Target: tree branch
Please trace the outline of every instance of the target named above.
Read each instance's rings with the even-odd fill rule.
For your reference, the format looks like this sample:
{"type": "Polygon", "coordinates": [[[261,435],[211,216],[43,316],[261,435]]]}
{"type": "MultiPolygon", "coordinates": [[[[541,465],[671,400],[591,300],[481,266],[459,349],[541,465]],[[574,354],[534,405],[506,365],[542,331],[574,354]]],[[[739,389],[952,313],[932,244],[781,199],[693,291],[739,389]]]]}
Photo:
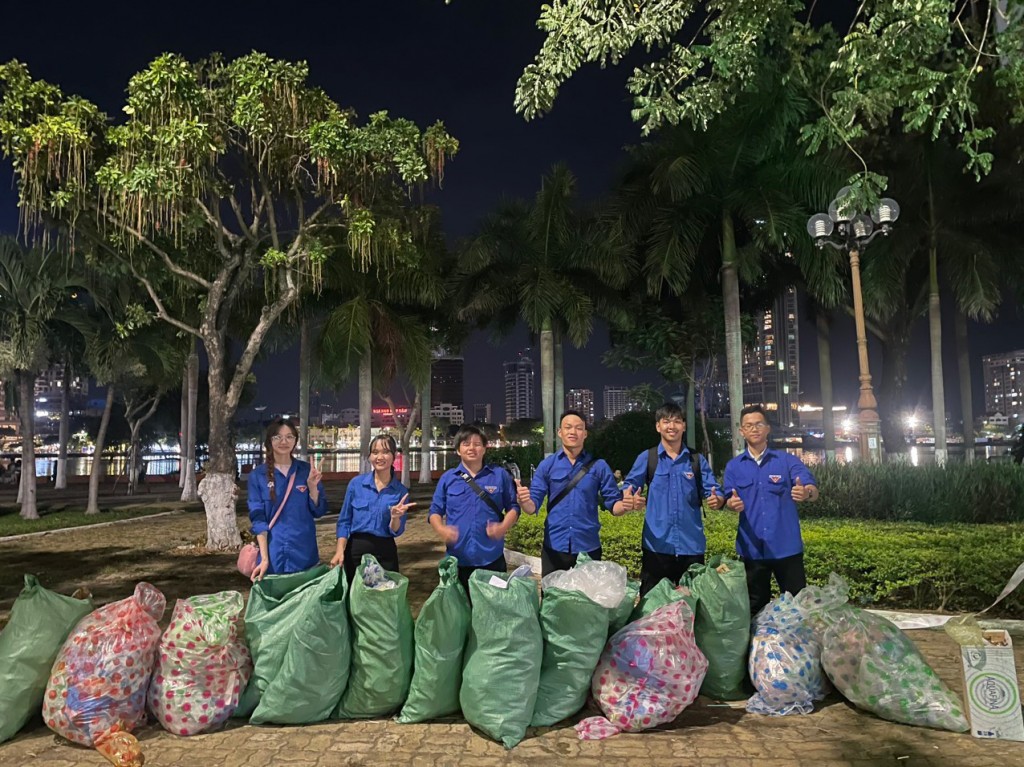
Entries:
{"type": "Polygon", "coordinates": [[[270,329],[285,309],[293,303],[298,294],[298,290],[293,284],[289,284],[272,304],[263,308],[259,321],[249,337],[241,356],[235,366],[235,370],[226,394],[226,404],[230,409],[236,407],[243,387],[263,341],[270,329]]]}
{"type": "Polygon", "coordinates": [[[112,224],[128,232],[153,253],[159,257],[173,274],[190,281],[208,290],[211,286],[210,282],[175,263],[166,252],[154,243],[140,231],[125,223],[121,223],[113,216],[105,211],[101,214],[112,224]]]}
{"type": "Polygon", "coordinates": [[[139,273],[133,264],[129,264],[131,270],[133,275],[145,288],[151,300],[156,308],[158,317],[164,321],[181,330],[189,333],[201,339],[202,337],[200,330],[189,325],[171,316],[165,307],[149,280],[139,273]]]}

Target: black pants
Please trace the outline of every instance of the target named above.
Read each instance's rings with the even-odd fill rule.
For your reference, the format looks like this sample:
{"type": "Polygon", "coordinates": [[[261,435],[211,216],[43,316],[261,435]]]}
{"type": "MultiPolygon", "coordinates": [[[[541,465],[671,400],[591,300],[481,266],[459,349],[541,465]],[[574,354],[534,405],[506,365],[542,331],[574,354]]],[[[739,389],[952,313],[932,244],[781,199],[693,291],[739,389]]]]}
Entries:
{"type": "Polygon", "coordinates": [[[664,578],[670,579],[677,586],[683,574],[694,564],[703,564],[705,560],[704,555],[675,555],[658,553],[642,548],[641,578],[640,593],[641,597],[651,590],[664,578]]]}
{"type": "MultiPolygon", "coordinates": [[[[542,564],[542,577],[559,570],[567,570],[575,566],[580,552],[570,553],[555,551],[543,545],[541,558],[542,564]]],[[[600,546],[596,549],[587,553],[592,560],[599,561],[602,557],[602,549],[600,546]]]]}
{"type": "Polygon", "coordinates": [[[392,571],[399,572],[399,563],[395,538],[389,536],[383,537],[358,532],[352,534],[347,541],[343,565],[350,585],[364,554],[372,554],[377,560],[383,569],[392,571]]]}
{"type": "Polygon", "coordinates": [[[771,560],[744,560],[750,604],[751,615],[754,616],[771,601],[771,579],[773,574],[781,592],[788,592],[794,596],[806,587],[806,579],[803,552],[789,557],[771,560]]]}
{"type": "Polygon", "coordinates": [[[467,597],[471,598],[469,586],[469,579],[471,574],[477,570],[484,570],[505,573],[507,570],[507,563],[503,555],[490,564],[482,566],[458,566],[458,578],[465,590],[467,597]]]}

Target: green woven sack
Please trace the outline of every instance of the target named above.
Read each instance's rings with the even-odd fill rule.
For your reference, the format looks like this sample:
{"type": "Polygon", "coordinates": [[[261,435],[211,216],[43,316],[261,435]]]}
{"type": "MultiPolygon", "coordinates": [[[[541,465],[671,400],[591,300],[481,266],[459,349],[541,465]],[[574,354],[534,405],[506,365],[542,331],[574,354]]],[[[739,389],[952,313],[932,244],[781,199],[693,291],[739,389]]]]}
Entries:
{"type": "Polygon", "coordinates": [[[610,611],[592,600],[580,591],[569,591],[557,588],[549,588],[544,593],[540,611],[540,622],[544,646],[537,697],[530,726],[550,726],[578,712],[585,703],[594,670],[600,658],[607,636],[610,611]]]}
{"type": "Polygon", "coordinates": [[[681,600],[686,602],[692,611],[696,612],[697,598],[692,594],[687,594],[676,587],[669,579],[665,578],[640,599],[631,616],[629,622],[632,622],[649,615],[661,607],[681,600]]]}
{"type": "Polygon", "coordinates": [[[458,713],[464,651],[469,629],[471,611],[467,596],[458,578],[458,563],[454,557],[446,556],[439,562],[438,569],[440,581],[422,607],[415,625],[415,652],[414,671],[408,696],[397,721],[401,723],[417,723],[458,713]]]}
{"type": "Polygon", "coordinates": [[[349,598],[349,610],[352,628],[352,665],[348,684],[333,716],[344,719],[371,718],[390,715],[402,706],[409,690],[413,663],[413,623],[407,597],[408,579],[396,572],[387,571],[387,576],[398,584],[396,588],[379,590],[368,587],[364,581],[364,572],[369,563],[378,564],[371,554],[364,554],[352,582],[349,598]]]}
{"type": "Polygon", "coordinates": [[[464,718],[472,725],[510,749],[522,740],[531,721],[537,696],[543,652],[543,642],[539,618],[539,598],[535,581],[528,578],[511,578],[507,575],[478,569],[471,574],[469,584],[473,608],[460,696],[460,702],[464,718]]]}
{"type": "Polygon", "coordinates": [[[299,611],[288,635],[281,637],[285,644],[278,672],[269,681],[251,718],[251,723],[304,724],[322,721],[329,717],[340,699],[349,679],[351,643],[346,601],[347,583],[343,568],[337,567],[323,574],[305,588],[309,593],[294,604],[282,609],[299,611]]]}
{"type": "Polygon", "coordinates": [[[8,624],[0,635],[0,743],[13,737],[34,714],[40,711],[51,668],[65,640],[77,623],[93,609],[91,602],[61,595],[42,587],[35,576],[25,574],[23,591],[14,602],[8,624]]]}
{"type": "Polygon", "coordinates": [[[719,700],[737,700],[750,697],[745,685],[750,638],[750,610],[744,563],[721,556],[715,556],[705,565],[692,565],[684,578],[689,584],[698,601],[695,620],[695,633],[697,645],[708,659],[708,670],[699,694],[719,700]],[[721,574],[717,568],[724,565],[729,569],[721,574]]]}

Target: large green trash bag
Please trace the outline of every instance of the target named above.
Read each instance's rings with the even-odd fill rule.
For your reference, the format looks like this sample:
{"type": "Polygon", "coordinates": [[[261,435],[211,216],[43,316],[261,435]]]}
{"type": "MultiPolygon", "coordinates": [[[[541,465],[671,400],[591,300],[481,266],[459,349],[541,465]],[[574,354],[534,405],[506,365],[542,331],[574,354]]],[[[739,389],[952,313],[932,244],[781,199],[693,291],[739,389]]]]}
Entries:
{"type": "Polygon", "coordinates": [[[371,718],[390,715],[401,707],[409,690],[414,655],[413,622],[407,598],[408,579],[396,572],[380,570],[378,561],[370,554],[364,554],[351,585],[349,610],[352,628],[352,664],[348,685],[332,717],[344,719],[371,718]],[[372,588],[365,583],[364,574],[370,563],[398,586],[384,590],[372,588]]]}
{"type": "MultiPolygon", "coordinates": [[[[344,606],[344,577],[338,569],[332,570],[323,564],[308,570],[290,574],[266,576],[252,587],[245,615],[246,637],[253,657],[254,671],[236,710],[235,717],[249,717],[253,715],[272,683],[276,682],[274,692],[279,695],[282,685],[290,680],[281,673],[287,656],[299,654],[302,642],[311,640],[311,632],[321,631],[326,639],[335,643],[332,657],[311,656],[310,664],[314,667],[302,671],[303,679],[318,678],[315,698],[288,702],[302,705],[302,716],[311,716],[314,709],[320,720],[327,716],[340,697],[346,683],[349,661],[348,629],[344,606]],[[293,650],[292,641],[297,635],[301,637],[293,650]]],[[[269,700],[260,711],[261,721],[270,721],[265,717],[284,708],[280,703],[269,700]]],[[[311,698],[311,690],[301,691],[306,698],[311,698]]],[[[294,659],[289,661],[294,670],[294,659]]]]}
{"type": "Polygon", "coordinates": [[[737,700],[749,697],[749,692],[744,687],[747,674],[747,662],[750,639],[750,610],[744,563],[722,556],[715,556],[705,565],[692,565],[684,577],[697,599],[695,630],[697,644],[708,660],[708,670],[699,694],[718,700],[737,700]]]}
{"type": "Polygon", "coordinates": [[[445,556],[438,565],[440,581],[422,607],[415,625],[415,652],[414,671],[408,696],[397,721],[401,723],[417,723],[454,714],[459,711],[459,692],[462,680],[463,657],[470,624],[470,606],[467,595],[458,579],[458,563],[454,557],[445,556]]]}
{"type": "Polygon", "coordinates": [[[686,601],[691,610],[696,613],[697,598],[693,594],[690,588],[686,583],[677,588],[670,579],[664,578],[659,583],[640,599],[632,613],[629,623],[651,614],[661,607],[679,601],[686,601]]]}
{"type": "Polygon", "coordinates": [[[511,578],[507,575],[478,569],[471,574],[469,584],[473,608],[460,694],[460,702],[464,718],[472,725],[510,749],[522,740],[531,721],[537,696],[543,652],[543,642],[539,618],[539,598],[535,581],[528,578],[511,578]]]}
{"type": "Polygon", "coordinates": [[[633,580],[628,580],[627,583],[625,596],[618,606],[609,612],[609,620],[608,635],[609,637],[632,621],[633,612],[637,603],[639,592],[640,582],[633,580]]]}
{"type": "Polygon", "coordinates": [[[0,743],[13,737],[41,707],[51,668],[65,640],[77,623],[93,609],[91,602],[61,595],[42,587],[35,576],[25,574],[23,591],[14,602],[8,624],[0,635],[0,743]]]}
{"type": "Polygon", "coordinates": [[[537,697],[530,726],[550,726],[576,713],[584,706],[594,670],[601,656],[607,636],[610,611],[579,591],[571,591],[550,587],[544,591],[540,612],[540,621],[544,647],[537,697]]]}
{"type": "Polygon", "coordinates": [[[340,699],[349,679],[351,655],[351,642],[346,600],[347,582],[343,568],[337,567],[322,575],[312,584],[310,597],[297,604],[303,614],[290,631],[278,673],[269,682],[251,718],[251,723],[304,724],[322,721],[329,717],[340,699]]]}

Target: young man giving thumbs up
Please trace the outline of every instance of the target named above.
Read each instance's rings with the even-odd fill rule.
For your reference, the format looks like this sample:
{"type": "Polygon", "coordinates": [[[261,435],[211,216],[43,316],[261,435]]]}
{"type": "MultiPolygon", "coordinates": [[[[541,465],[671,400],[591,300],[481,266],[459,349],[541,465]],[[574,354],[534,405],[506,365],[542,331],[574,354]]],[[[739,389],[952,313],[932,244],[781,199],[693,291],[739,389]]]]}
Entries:
{"type": "Polygon", "coordinates": [[[517,500],[522,511],[534,515],[546,496],[548,500],[542,551],[542,575],[574,567],[579,552],[587,552],[592,559],[598,560],[602,557],[599,534],[598,503],[618,516],[633,509],[632,492],[625,500],[615,481],[612,470],[604,460],[594,458],[584,450],[587,428],[586,420],[578,411],[568,410],[560,416],[558,434],[563,448],[545,458],[538,466],[528,489],[517,480],[517,500]]]}
{"type": "Polygon", "coordinates": [[[727,495],[725,507],[739,514],[736,548],[745,565],[751,611],[754,616],[770,601],[772,574],[782,591],[795,595],[806,586],[802,541],[797,508],[798,503],[817,500],[819,496],[814,476],[798,458],[786,452],[768,449],[767,444],[770,429],[765,410],[759,405],[742,408],[740,429],[747,446],[744,452],[730,460],[725,469],[723,484],[727,495]]]}

